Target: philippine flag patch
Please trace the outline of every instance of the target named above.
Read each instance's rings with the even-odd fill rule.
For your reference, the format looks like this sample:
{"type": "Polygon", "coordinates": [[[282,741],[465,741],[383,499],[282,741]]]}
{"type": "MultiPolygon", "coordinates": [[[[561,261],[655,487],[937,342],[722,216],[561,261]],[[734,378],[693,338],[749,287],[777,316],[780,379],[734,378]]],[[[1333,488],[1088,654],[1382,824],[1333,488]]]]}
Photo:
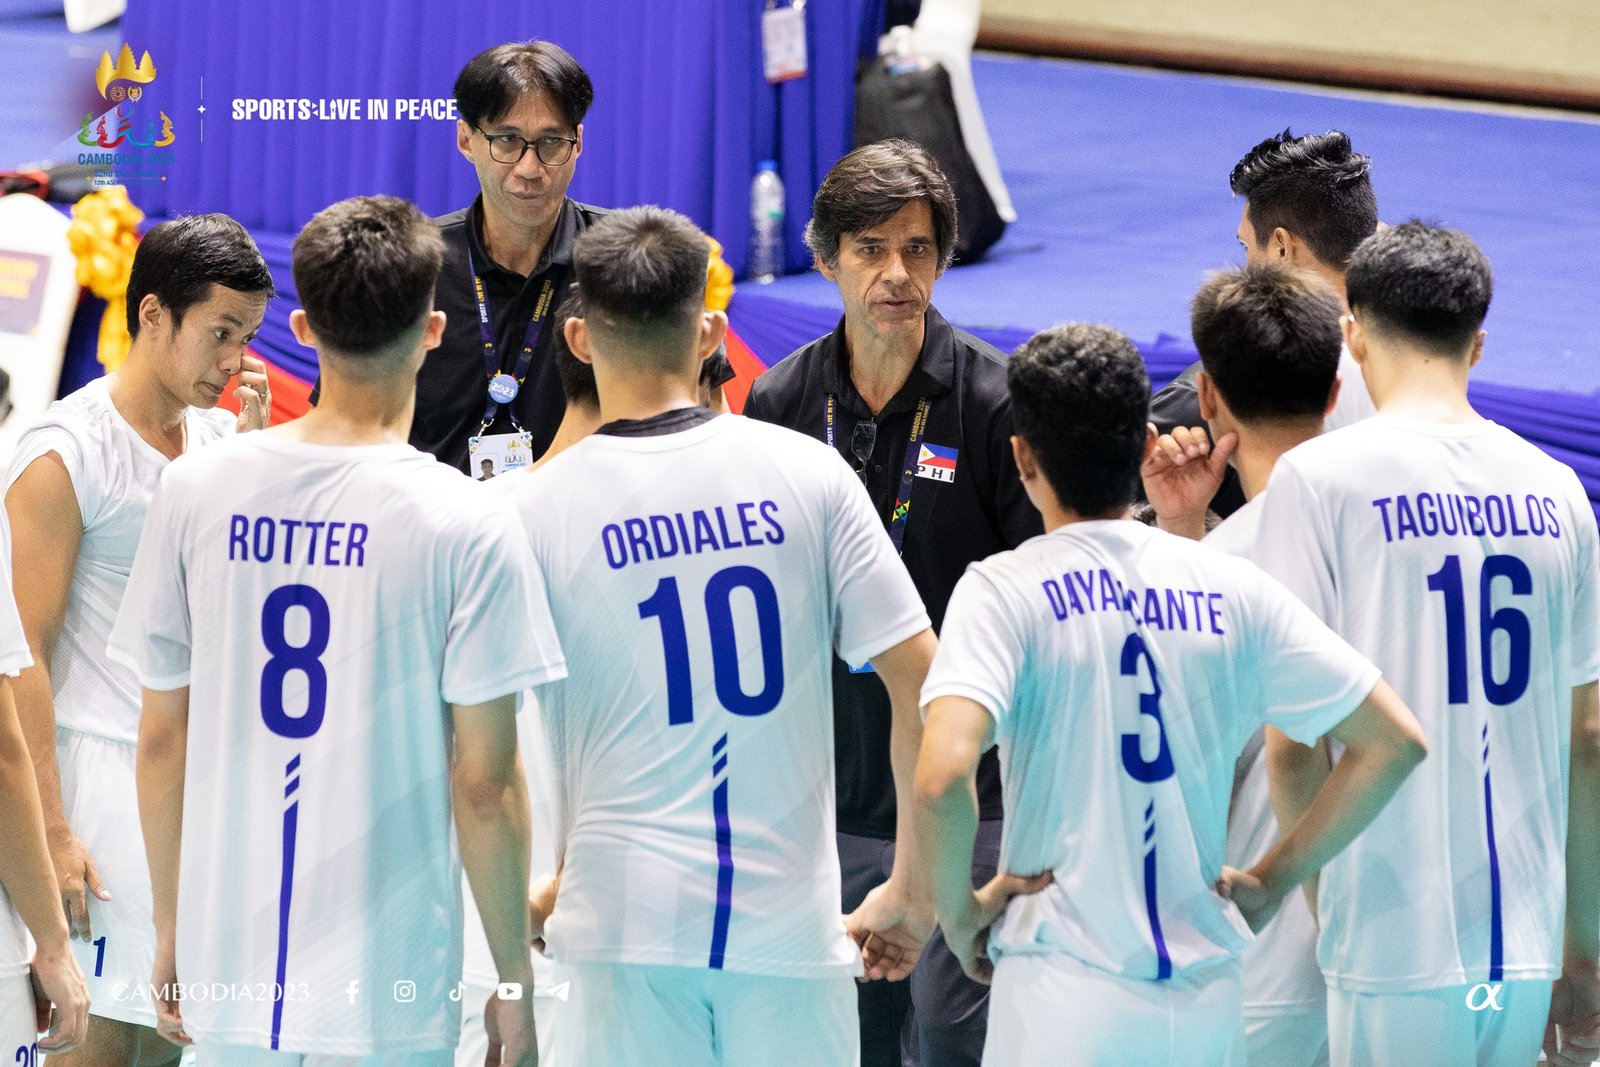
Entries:
{"type": "Polygon", "coordinates": [[[917,476],[944,482],[953,482],[955,477],[958,453],[957,449],[923,443],[920,447],[916,472],[917,476]]]}

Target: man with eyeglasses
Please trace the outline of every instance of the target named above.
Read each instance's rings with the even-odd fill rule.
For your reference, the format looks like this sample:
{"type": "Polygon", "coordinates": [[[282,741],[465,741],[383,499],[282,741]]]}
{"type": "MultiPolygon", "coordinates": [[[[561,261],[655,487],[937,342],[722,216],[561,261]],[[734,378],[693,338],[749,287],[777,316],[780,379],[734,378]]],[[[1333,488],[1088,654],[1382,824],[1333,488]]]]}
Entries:
{"type": "MultiPolygon", "coordinates": [[[[948,323],[930,304],[933,285],[950,262],[956,233],[955,195],[934,159],[919,146],[895,139],[856,149],[834,166],[818,190],[805,236],[819,270],[839,286],[845,312],[835,331],[792,354],[755,382],[743,413],[818,437],[839,450],[857,471],[938,629],[951,591],[967,566],[1043,532],[1019,479],[1010,443],[1013,428],[1003,353],[948,323]]],[[[851,912],[891,872],[897,815],[889,749],[890,703],[883,684],[864,667],[835,661],[833,673],[839,840],[844,909],[851,912]]],[[[906,987],[873,983],[860,987],[861,1067],[952,1067],[980,1062],[986,1024],[987,987],[968,980],[954,957],[936,935],[906,987]]],[[[972,872],[978,885],[995,876],[1000,844],[1001,795],[998,762],[991,751],[977,772],[981,821],[972,872]]]]}
{"type": "Polygon", "coordinates": [[[447,247],[435,303],[448,317],[443,342],[428,354],[420,372],[410,443],[475,476],[484,458],[493,460],[524,446],[536,458],[549,447],[566,409],[551,350],[554,312],[573,284],[572,249],[575,239],[605,213],[565,196],[583,147],[583,119],[594,97],[591,81],[579,63],[561,47],[545,40],[502,44],[478,54],[463,68],[454,85],[458,116],[457,147],[476,169],[481,192],[470,207],[437,219],[447,247]]]}

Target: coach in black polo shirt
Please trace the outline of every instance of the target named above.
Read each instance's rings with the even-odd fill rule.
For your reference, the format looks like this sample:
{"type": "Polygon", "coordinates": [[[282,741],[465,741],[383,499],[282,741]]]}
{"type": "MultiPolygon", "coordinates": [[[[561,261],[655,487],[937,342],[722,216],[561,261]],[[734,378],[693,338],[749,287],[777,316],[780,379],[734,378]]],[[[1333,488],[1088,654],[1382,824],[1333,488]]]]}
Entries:
{"type": "Polygon", "coordinates": [[[489,384],[497,374],[496,391],[513,398],[496,406],[488,434],[511,433],[519,426],[530,434],[533,458],[546,451],[563,417],[565,404],[552,353],[552,315],[573,282],[572,243],[604,212],[565,197],[583,146],[583,119],[594,97],[590,79],[571,54],[547,41],[503,44],[482,52],[467,64],[455,82],[458,148],[477,170],[481,192],[469,208],[437,219],[447,247],[435,301],[448,317],[442,344],[428,354],[419,374],[411,444],[469,473],[468,439],[478,433],[491,403],[489,384]],[[473,275],[482,280],[493,351],[486,349],[473,275]]]}
{"type": "MultiPolygon", "coordinates": [[[[952,327],[930,305],[932,286],[949,262],[955,240],[955,198],[931,155],[906,141],[885,141],[852,151],[829,172],[815,198],[806,237],[820,271],[839,286],[846,313],[834,332],[800,349],[754,382],[744,414],[801,431],[835,446],[862,476],[937,629],[954,586],[969,563],[1014,546],[1043,529],[1020,484],[1009,441],[1013,431],[1002,352],[952,327]]],[[[839,840],[847,912],[890,873],[896,816],[889,755],[890,704],[880,680],[835,661],[834,678],[839,840]]],[[[987,987],[968,980],[940,937],[933,939],[906,988],[871,982],[861,988],[862,1067],[900,1067],[903,1027],[907,1063],[931,1067],[978,1066],[985,1032],[987,987]],[[911,1025],[904,1024],[909,991],[911,1025]]],[[[985,756],[978,775],[980,820],[974,869],[975,883],[995,874],[1000,842],[1001,790],[994,752],[985,756]]]]}

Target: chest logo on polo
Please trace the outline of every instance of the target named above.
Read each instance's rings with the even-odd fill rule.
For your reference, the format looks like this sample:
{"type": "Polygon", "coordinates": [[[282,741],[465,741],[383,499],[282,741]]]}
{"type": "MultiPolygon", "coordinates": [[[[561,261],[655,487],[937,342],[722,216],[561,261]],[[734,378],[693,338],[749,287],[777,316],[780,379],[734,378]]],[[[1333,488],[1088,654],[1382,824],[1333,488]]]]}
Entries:
{"type": "Polygon", "coordinates": [[[920,445],[916,471],[917,476],[947,483],[954,482],[957,464],[958,449],[924,443],[920,445]]]}

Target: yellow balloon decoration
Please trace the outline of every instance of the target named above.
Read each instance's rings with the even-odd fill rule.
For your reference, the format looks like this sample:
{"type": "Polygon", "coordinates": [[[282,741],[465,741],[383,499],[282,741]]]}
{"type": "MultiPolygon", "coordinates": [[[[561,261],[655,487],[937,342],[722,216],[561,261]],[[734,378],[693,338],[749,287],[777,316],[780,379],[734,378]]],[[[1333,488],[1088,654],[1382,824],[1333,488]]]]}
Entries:
{"type": "Polygon", "coordinates": [[[726,311],[734,291],[733,270],[722,257],[723,248],[715,239],[707,236],[711,251],[708,264],[705,306],[707,311],[726,311]]]}
{"type": "Polygon", "coordinates": [[[74,220],[68,231],[69,245],[77,260],[76,279],[97,296],[108,301],[99,332],[98,358],[108,373],[116,370],[126,358],[132,342],[126,324],[126,292],[138,239],[137,226],[144,217],[143,212],[132,204],[123,186],[112,186],[84,196],[72,208],[74,220]]]}

